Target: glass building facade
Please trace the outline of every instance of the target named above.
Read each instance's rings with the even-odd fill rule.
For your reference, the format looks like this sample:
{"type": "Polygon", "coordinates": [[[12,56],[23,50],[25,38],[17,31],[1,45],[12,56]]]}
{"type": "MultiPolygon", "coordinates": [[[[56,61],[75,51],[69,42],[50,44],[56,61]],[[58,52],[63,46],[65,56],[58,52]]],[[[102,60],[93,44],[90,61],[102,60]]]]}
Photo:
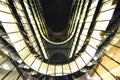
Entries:
{"type": "Polygon", "coordinates": [[[0,80],[120,80],[120,23],[120,0],[73,0],[70,18],[69,16],[68,26],[63,32],[59,33],[55,33],[50,30],[46,23],[44,16],[44,12],[40,0],[0,0],[0,80]]]}

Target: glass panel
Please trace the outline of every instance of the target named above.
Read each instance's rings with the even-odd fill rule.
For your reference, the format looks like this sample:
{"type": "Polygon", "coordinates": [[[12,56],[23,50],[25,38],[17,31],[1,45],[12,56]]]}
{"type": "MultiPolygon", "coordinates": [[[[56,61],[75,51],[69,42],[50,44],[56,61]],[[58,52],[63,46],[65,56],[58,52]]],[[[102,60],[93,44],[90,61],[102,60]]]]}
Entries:
{"type": "Polygon", "coordinates": [[[86,52],[88,52],[88,53],[92,58],[94,56],[97,50],[92,47],[88,45],[86,48],[86,52]]]}
{"type": "Polygon", "coordinates": [[[109,21],[105,21],[101,22],[96,22],[95,29],[98,30],[106,30],[107,27],[109,23],[109,21]]]}
{"type": "Polygon", "coordinates": [[[97,40],[91,38],[89,44],[90,45],[97,49],[98,47],[101,42],[97,40]]]}
{"type": "Polygon", "coordinates": [[[72,62],[69,64],[72,72],[73,73],[79,70],[74,60],[73,62],[72,62]]]}
{"type": "Polygon", "coordinates": [[[44,63],[42,63],[39,71],[41,73],[46,74],[47,72],[46,73],[48,66],[48,64],[44,63]]]}
{"type": "Polygon", "coordinates": [[[25,64],[26,62],[28,66],[32,66],[31,65],[35,59],[36,58],[32,55],[34,54],[31,54],[24,60],[25,64]]]}
{"type": "Polygon", "coordinates": [[[86,64],[92,59],[85,51],[84,53],[82,53],[81,57],[86,64]]]}
{"type": "Polygon", "coordinates": [[[54,71],[55,73],[54,69],[55,71],[55,65],[49,65],[48,69],[47,74],[50,75],[54,76],[55,75],[54,71]]]}
{"type": "Polygon", "coordinates": [[[64,75],[72,73],[71,72],[68,64],[64,64],[63,67],[63,73],[64,75]]]}
{"type": "MultiPolygon", "coordinates": [[[[20,32],[16,33],[8,34],[8,35],[10,38],[12,43],[16,42],[23,39],[23,38],[20,32]]],[[[26,43],[22,44],[25,45],[25,44],[26,43]]]]}
{"type": "Polygon", "coordinates": [[[104,3],[102,8],[101,11],[109,10],[110,9],[115,8],[116,5],[112,5],[113,0],[108,0],[108,1],[104,3]]]}
{"type": "Polygon", "coordinates": [[[0,2],[0,11],[2,11],[6,12],[11,13],[11,12],[7,4],[3,3],[0,2]]]}
{"type": "MultiPolygon", "coordinates": [[[[84,28],[89,29],[91,23],[85,23],[85,24],[84,28]]],[[[86,33],[87,33],[87,32],[86,31],[86,33]]]]}
{"type": "Polygon", "coordinates": [[[94,0],[96,1],[93,0],[94,2],[93,1],[90,8],[92,8],[96,6],[97,6],[99,0],[94,0]]]}
{"type": "Polygon", "coordinates": [[[56,65],[55,70],[56,68],[55,73],[57,76],[62,74],[63,70],[62,69],[62,65],[56,65]]]}
{"type": "Polygon", "coordinates": [[[86,65],[82,59],[80,58],[82,57],[77,57],[76,60],[76,62],[79,68],[80,69],[86,65]]]}
{"type": "Polygon", "coordinates": [[[114,10],[114,9],[111,10],[103,12],[100,13],[97,19],[97,21],[110,20],[113,14],[114,10]],[[107,18],[106,16],[107,14],[107,18]]]}
{"type": "Polygon", "coordinates": [[[88,31],[88,29],[83,29],[83,30],[82,34],[87,35],[88,31]]]}
{"type": "Polygon", "coordinates": [[[88,16],[85,22],[91,22],[93,17],[93,15],[89,16],[88,16]]]}
{"type": "Polygon", "coordinates": [[[28,53],[30,53],[28,48],[27,47],[25,48],[18,53],[21,58],[23,59],[27,56],[30,54],[28,53]]]}
{"type": "Polygon", "coordinates": [[[104,36],[104,35],[105,34],[100,31],[93,31],[92,36],[94,38],[100,40],[102,40],[104,36]]]}
{"type": "Polygon", "coordinates": [[[108,72],[100,65],[99,65],[96,71],[97,71],[104,80],[108,79],[113,80],[117,80],[112,77],[114,76],[111,76],[109,72],[108,72]]]}
{"type": "Polygon", "coordinates": [[[10,23],[15,22],[16,22],[13,16],[10,14],[2,12],[0,12],[0,20],[3,22],[12,22],[10,23]],[[4,16],[3,17],[3,15],[4,15],[4,16]]]}
{"type": "Polygon", "coordinates": [[[16,32],[20,31],[19,30],[16,24],[8,23],[2,23],[3,26],[7,33],[16,32]]]}
{"type": "Polygon", "coordinates": [[[23,40],[18,42],[14,44],[13,44],[15,48],[18,52],[26,46],[25,42],[23,40]]]}
{"type": "Polygon", "coordinates": [[[41,61],[38,59],[36,59],[32,65],[31,68],[32,68],[37,71],[38,71],[39,68],[41,64],[41,61]]]}
{"type": "Polygon", "coordinates": [[[11,80],[9,79],[13,80],[17,80],[16,79],[19,74],[16,70],[12,71],[4,80],[11,80]]]}

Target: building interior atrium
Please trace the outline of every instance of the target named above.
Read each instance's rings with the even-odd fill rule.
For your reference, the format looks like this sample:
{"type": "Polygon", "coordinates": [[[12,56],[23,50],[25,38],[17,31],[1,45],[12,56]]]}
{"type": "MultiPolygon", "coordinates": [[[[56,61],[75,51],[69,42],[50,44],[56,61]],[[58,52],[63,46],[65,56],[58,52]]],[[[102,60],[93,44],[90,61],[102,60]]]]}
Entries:
{"type": "Polygon", "coordinates": [[[0,80],[120,80],[120,22],[120,0],[0,0],[0,80]]]}

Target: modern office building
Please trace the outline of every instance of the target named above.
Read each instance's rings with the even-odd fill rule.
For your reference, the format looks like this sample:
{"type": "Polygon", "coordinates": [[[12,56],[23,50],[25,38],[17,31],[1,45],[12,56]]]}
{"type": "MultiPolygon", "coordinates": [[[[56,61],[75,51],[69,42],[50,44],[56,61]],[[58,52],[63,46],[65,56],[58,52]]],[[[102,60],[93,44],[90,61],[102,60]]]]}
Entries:
{"type": "Polygon", "coordinates": [[[120,0],[0,0],[0,80],[120,80],[120,22],[120,0]]]}

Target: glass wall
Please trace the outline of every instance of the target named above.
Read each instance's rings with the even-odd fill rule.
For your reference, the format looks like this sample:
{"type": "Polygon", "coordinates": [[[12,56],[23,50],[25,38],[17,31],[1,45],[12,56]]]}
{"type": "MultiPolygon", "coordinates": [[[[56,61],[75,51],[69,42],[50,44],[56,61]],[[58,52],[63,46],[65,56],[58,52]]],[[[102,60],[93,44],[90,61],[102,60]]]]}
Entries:
{"type": "MultiPolygon", "coordinates": [[[[119,14],[120,8],[120,1],[118,0],[75,0],[73,6],[75,6],[75,9],[72,16],[71,20],[69,21],[70,26],[68,31],[68,35],[69,35],[73,34],[72,38],[72,47],[71,45],[68,61],[68,63],[60,64],[50,64],[49,61],[45,61],[45,59],[49,59],[48,56],[44,42],[45,39],[47,42],[47,36],[48,34],[44,20],[44,16],[42,14],[42,7],[41,9],[40,4],[39,0],[0,0],[0,79],[3,80],[11,80],[10,77],[14,80],[23,80],[28,78],[31,80],[47,80],[49,76],[56,78],[60,76],[69,77],[70,79],[70,75],[74,80],[84,79],[85,77],[80,78],[82,77],[81,76],[87,73],[94,80],[116,80],[120,75],[120,58],[119,53],[120,49],[120,29],[119,25],[120,12],[119,14]]],[[[48,42],[60,46],[57,44],[63,44],[66,42],[59,43],[55,43],[48,40],[48,42]]]]}

